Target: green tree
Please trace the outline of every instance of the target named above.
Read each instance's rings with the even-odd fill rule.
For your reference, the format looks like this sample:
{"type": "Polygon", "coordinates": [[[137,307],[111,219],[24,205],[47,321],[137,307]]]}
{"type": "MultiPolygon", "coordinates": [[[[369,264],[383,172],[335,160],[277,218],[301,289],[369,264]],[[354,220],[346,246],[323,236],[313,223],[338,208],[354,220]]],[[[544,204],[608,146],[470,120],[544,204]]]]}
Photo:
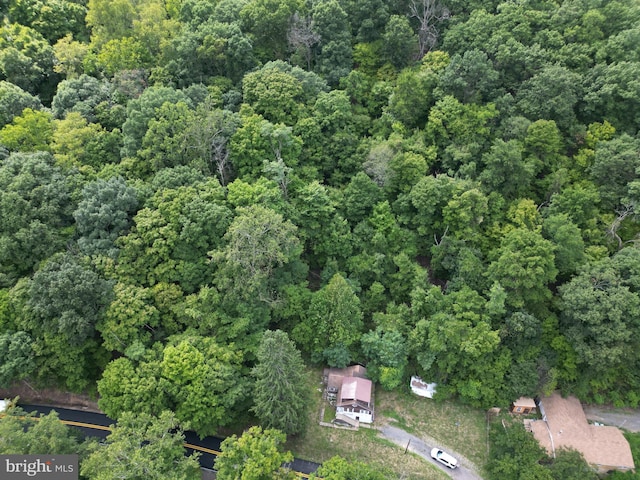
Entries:
{"type": "Polygon", "coordinates": [[[337,213],[333,202],[330,197],[330,190],[319,183],[314,181],[299,188],[292,194],[292,203],[295,207],[292,217],[294,222],[299,228],[299,238],[305,242],[305,250],[311,258],[309,262],[312,266],[325,263],[327,258],[348,258],[352,250],[351,240],[347,223],[337,213]]]}
{"type": "Polygon", "coordinates": [[[16,332],[8,332],[0,334],[0,386],[7,389],[15,380],[20,380],[30,375],[35,369],[36,365],[34,361],[35,354],[33,341],[28,333],[21,331],[16,332]]]}
{"type": "Polygon", "coordinates": [[[343,216],[354,226],[363,220],[371,214],[375,205],[377,205],[382,199],[382,191],[378,185],[364,172],[358,172],[345,187],[343,191],[343,198],[337,208],[341,210],[343,216]]]}
{"type": "Polygon", "coordinates": [[[29,108],[33,110],[41,110],[42,106],[39,99],[25,91],[18,86],[3,80],[0,83],[0,128],[10,123],[13,119],[21,114],[25,108],[29,108]]]}
{"type": "Polygon", "coordinates": [[[156,117],[158,109],[165,103],[176,104],[184,101],[187,105],[191,105],[191,102],[183,91],[177,90],[167,87],[156,87],[154,86],[147,89],[137,98],[130,101],[127,105],[127,118],[125,122],[122,126],[123,140],[124,144],[122,152],[123,157],[133,157],[141,147],[144,136],[148,129],[150,121],[156,117]]]}
{"type": "Polygon", "coordinates": [[[98,480],[110,480],[123,479],[134,480],[171,478],[177,480],[194,480],[200,478],[201,474],[196,454],[187,457],[184,453],[184,435],[182,427],[173,413],[165,411],[156,417],[146,414],[124,413],[106,439],[106,446],[97,448],[87,459],[82,462],[80,474],[98,480]]]}
{"type": "Polygon", "coordinates": [[[71,429],[60,421],[57,413],[53,411],[46,415],[28,414],[16,405],[10,407],[5,411],[0,419],[0,453],[5,455],[10,454],[48,454],[59,455],[84,453],[85,446],[80,444],[78,438],[71,429]]]}
{"type": "Polygon", "coordinates": [[[98,0],[88,0],[87,5],[86,25],[91,28],[92,36],[92,42],[100,47],[110,40],[126,37],[131,34],[134,19],[136,18],[136,13],[134,3],[130,0],[118,0],[114,1],[98,0]]]}
{"type": "Polygon", "coordinates": [[[255,180],[264,174],[265,163],[275,162],[287,165],[297,165],[303,141],[292,131],[292,128],[282,124],[274,124],[266,120],[260,115],[256,114],[250,109],[243,109],[240,113],[241,123],[230,138],[230,151],[229,156],[232,167],[236,171],[239,178],[248,181],[255,180]]]}
{"type": "Polygon", "coordinates": [[[86,185],[82,191],[82,199],[74,213],[78,236],[78,244],[82,252],[89,255],[103,254],[112,257],[116,257],[118,250],[114,243],[118,237],[126,233],[131,223],[131,216],[137,210],[138,202],[135,189],[129,187],[121,177],[113,177],[107,180],[97,180],[86,185]]]}
{"type": "Polygon", "coordinates": [[[121,137],[119,131],[107,131],[101,125],[94,123],[89,124],[79,112],[69,112],[63,120],[54,120],[54,130],[51,145],[51,149],[60,165],[67,168],[76,167],[86,173],[92,172],[108,164],[114,164],[120,161],[121,137]]]}
{"type": "Polygon", "coordinates": [[[328,480],[382,480],[389,478],[386,472],[380,471],[371,466],[359,461],[349,461],[339,456],[335,456],[323,463],[316,473],[312,474],[311,478],[322,478],[328,480]]]}
{"type": "Polygon", "coordinates": [[[386,60],[399,69],[406,67],[416,55],[417,51],[417,39],[407,17],[398,15],[392,15],[386,24],[382,38],[383,44],[383,50],[386,60]]]}
{"type": "Polygon", "coordinates": [[[188,123],[193,114],[187,103],[179,102],[175,104],[165,103],[156,110],[155,117],[149,121],[148,126],[141,143],[141,147],[138,151],[139,162],[136,162],[134,168],[140,177],[146,178],[162,169],[188,164],[188,157],[183,140],[188,123]]]}
{"type": "MultiPolygon", "coordinates": [[[[351,102],[345,92],[341,90],[333,90],[332,92],[320,92],[313,107],[313,118],[309,120],[315,124],[316,131],[319,135],[312,147],[315,151],[313,157],[305,159],[305,163],[317,166],[326,179],[333,184],[343,184],[361,168],[356,159],[356,149],[361,129],[360,118],[353,112],[351,102]]],[[[307,138],[302,135],[305,145],[307,145],[307,138]]]]}
{"type": "Polygon", "coordinates": [[[295,124],[300,114],[303,92],[303,87],[296,77],[290,74],[271,67],[267,63],[265,67],[245,75],[242,82],[243,88],[243,100],[252,106],[256,112],[271,122],[291,125],[295,124]]]}
{"type": "Polygon", "coordinates": [[[164,348],[161,366],[162,378],[169,382],[166,388],[172,399],[173,409],[180,420],[190,422],[192,428],[202,436],[215,434],[218,427],[231,424],[237,414],[235,407],[244,400],[246,393],[246,382],[242,378],[242,354],[234,349],[233,345],[229,346],[218,345],[214,339],[184,335],[184,339],[177,337],[173,343],[164,348]]]}
{"type": "Polygon", "coordinates": [[[544,67],[540,72],[522,84],[516,96],[518,109],[528,118],[533,121],[540,119],[554,120],[561,130],[567,131],[576,124],[575,108],[581,95],[580,86],[580,75],[564,67],[554,65],[544,67]]]}
{"type": "Polygon", "coordinates": [[[499,75],[485,52],[474,49],[467,51],[462,55],[457,54],[452,57],[450,62],[439,76],[438,84],[441,91],[446,95],[452,95],[463,103],[479,103],[491,100],[495,95],[498,83],[499,75]]]}
{"type": "Polygon", "coordinates": [[[104,347],[111,351],[125,352],[129,348],[137,344],[146,346],[150,346],[154,340],[159,340],[166,335],[166,329],[161,327],[161,313],[156,306],[152,289],[118,283],[114,287],[114,299],[105,312],[104,320],[97,325],[97,329],[101,332],[104,347]]]}
{"type": "Polygon", "coordinates": [[[117,271],[120,278],[129,282],[149,287],[161,282],[178,284],[183,291],[190,293],[197,290],[200,285],[208,283],[212,277],[206,256],[208,251],[221,245],[223,236],[231,220],[231,212],[222,203],[222,192],[216,179],[210,179],[204,182],[172,189],[161,189],[148,200],[146,207],[138,211],[133,220],[135,224],[129,233],[118,240],[117,245],[121,247],[117,271]]]}
{"type": "Polygon", "coordinates": [[[253,397],[254,405],[252,409],[262,424],[267,428],[277,429],[288,435],[302,433],[305,428],[308,415],[309,401],[305,382],[304,365],[300,353],[286,333],[280,330],[272,331],[268,330],[264,334],[256,354],[257,362],[251,373],[256,379],[253,397]]]}
{"type": "Polygon", "coordinates": [[[94,336],[96,324],[101,320],[104,310],[111,300],[112,284],[83,265],[79,259],[68,254],[59,253],[51,257],[42,268],[35,273],[30,288],[28,306],[33,317],[30,322],[34,331],[41,329],[49,333],[60,335],[72,344],[81,344],[94,336]]]}
{"type": "Polygon", "coordinates": [[[19,277],[31,272],[38,263],[63,247],[69,235],[67,228],[71,225],[72,220],[73,202],[70,197],[70,183],[61,170],[55,166],[53,157],[49,153],[38,152],[29,154],[23,153],[12,154],[0,163],[0,216],[3,220],[0,225],[0,284],[7,286],[13,284],[19,277]]]}
{"type": "Polygon", "coordinates": [[[286,34],[290,20],[294,13],[302,10],[302,3],[298,0],[277,1],[273,0],[250,0],[245,3],[240,11],[240,17],[244,32],[248,32],[255,46],[256,54],[260,60],[265,61],[276,59],[285,59],[288,43],[286,34]]]}
{"type": "MultiPolygon", "coordinates": [[[[172,39],[164,49],[161,66],[157,67],[153,74],[161,72],[168,80],[180,86],[184,86],[219,76],[228,78],[235,82],[239,82],[245,73],[253,69],[258,63],[249,34],[242,30],[239,20],[235,19],[229,22],[206,15],[203,1],[199,7],[193,7],[193,14],[202,15],[202,19],[194,23],[192,28],[186,28],[172,39]]],[[[233,8],[241,9],[246,2],[236,2],[233,8]]],[[[222,9],[225,2],[221,2],[218,8],[222,9]]],[[[190,8],[185,4],[182,11],[190,8]]]]}
{"type": "Polygon", "coordinates": [[[50,144],[53,133],[53,128],[51,115],[44,111],[35,111],[30,108],[25,108],[19,116],[15,116],[10,124],[5,125],[0,131],[0,143],[13,151],[29,152],[44,151],[50,151],[50,144]]]}
{"type": "Polygon", "coordinates": [[[336,367],[345,367],[355,356],[355,345],[361,335],[363,324],[363,316],[360,305],[360,301],[349,284],[341,274],[335,274],[325,287],[314,293],[309,309],[302,323],[295,328],[293,334],[295,339],[309,351],[316,362],[322,361],[336,367]]]}
{"type": "Polygon", "coordinates": [[[585,250],[585,245],[580,230],[569,218],[567,214],[551,215],[543,221],[543,235],[548,239],[552,241],[555,246],[555,263],[560,277],[566,278],[575,273],[580,266],[586,261],[585,250]]]}
{"type": "Polygon", "coordinates": [[[450,175],[457,174],[466,177],[474,177],[477,166],[477,159],[489,146],[492,135],[492,128],[494,120],[498,115],[495,105],[490,103],[485,105],[467,104],[460,103],[454,96],[446,96],[436,102],[429,112],[427,124],[425,128],[427,141],[432,142],[438,149],[438,155],[441,159],[442,165],[450,175]]]}
{"type": "Polygon", "coordinates": [[[608,64],[601,63],[595,66],[585,80],[584,109],[587,116],[587,122],[607,120],[618,130],[632,134],[638,129],[632,126],[638,124],[638,86],[636,80],[640,71],[640,62],[621,61],[608,64]]]}
{"type": "Polygon", "coordinates": [[[336,85],[339,79],[346,76],[352,68],[352,55],[351,38],[347,14],[337,0],[323,0],[314,4],[312,8],[313,29],[320,39],[317,46],[316,61],[318,72],[332,85],[336,85]]]}
{"type": "Polygon", "coordinates": [[[19,0],[10,2],[9,17],[12,22],[31,27],[40,33],[52,44],[66,34],[72,34],[79,38],[88,38],[84,21],[86,10],[85,5],[65,0],[50,0],[46,2],[39,0],[19,0]]]}
{"type": "Polygon", "coordinates": [[[590,177],[599,188],[602,207],[612,210],[629,201],[629,183],[637,178],[637,171],[640,166],[640,159],[638,155],[640,151],[640,141],[626,134],[622,135],[607,142],[600,142],[596,145],[593,163],[590,169],[590,177]]]}
{"type": "Polygon", "coordinates": [[[536,163],[527,158],[523,158],[523,145],[516,140],[505,141],[496,139],[490,150],[483,155],[482,159],[485,166],[480,175],[479,179],[488,191],[497,191],[509,200],[517,198],[530,196],[531,186],[538,170],[536,163]]]}
{"type": "Polygon", "coordinates": [[[117,418],[125,412],[132,412],[136,414],[148,414],[156,416],[170,408],[170,402],[165,393],[159,373],[160,369],[160,363],[158,359],[153,357],[153,353],[147,352],[144,361],[138,362],[138,353],[132,348],[128,353],[136,358],[135,360],[125,357],[121,357],[111,361],[105,367],[101,377],[97,383],[97,389],[100,395],[98,406],[112,418],[117,418]]]}
{"type": "Polygon", "coordinates": [[[521,422],[512,422],[505,427],[499,422],[495,422],[491,425],[490,434],[491,441],[490,458],[487,467],[490,479],[518,480],[524,478],[534,478],[544,480],[551,480],[555,477],[541,464],[549,461],[545,451],[531,434],[526,432],[521,422]]]}
{"type": "Polygon", "coordinates": [[[219,345],[213,337],[203,337],[190,332],[168,338],[167,346],[156,345],[145,352],[140,344],[133,344],[124,352],[133,358],[121,358],[109,363],[98,383],[98,390],[101,394],[100,405],[109,416],[118,419],[127,412],[157,414],[164,408],[170,409],[181,422],[189,422],[191,428],[201,436],[212,435],[222,426],[230,425],[240,417],[246,408],[247,380],[243,375],[243,354],[233,345],[219,345]],[[127,381],[123,381],[121,375],[127,375],[127,381]]]}
{"type": "Polygon", "coordinates": [[[29,287],[27,305],[28,316],[22,321],[21,327],[32,335],[36,343],[38,368],[37,375],[42,382],[58,381],[73,391],[80,391],[88,387],[98,375],[106,362],[106,353],[99,345],[96,338],[96,326],[102,317],[111,297],[111,282],[104,280],[71,255],[59,253],[51,257],[43,267],[35,273],[29,287]]]}
{"type": "Polygon", "coordinates": [[[217,477],[221,480],[257,480],[290,479],[295,478],[295,474],[282,465],[294,460],[291,452],[282,452],[282,446],[286,439],[286,435],[275,429],[268,429],[264,430],[260,427],[252,427],[239,437],[233,435],[224,440],[221,445],[222,452],[217,456],[214,466],[217,472],[217,477]]]}
{"type": "Polygon", "coordinates": [[[131,37],[125,37],[123,38],[111,39],[102,46],[96,58],[96,63],[109,77],[120,71],[138,68],[151,66],[152,62],[149,52],[139,40],[131,37]]]}
{"type": "Polygon", "coordinates": [[[340,3],[347,14],[351,30],[351,34],[355,41],[360,42],[374,42],[379,39],[382,34],[389,19],[391,14],[404,14],[404,5],[392,5],[383,0],[368,0],[364,1],[350,0],[342,0],[340,3]]]}
{"type": "Polygon", "coordinates": [[[555,280],[558,272],[555,264],[554,245],[537,232],[519,228],[511,231],[505,235],[500,246],[494,253],[494,259],[489,266],[487,273],[489,279],[500,283],[508,293],[507,303],[516,309],[525,307],[533,313],[543,311],[552,295],[548,285],[555,280]]]}
{"type": "Polygon", "coordinates": [[[423,127],[427,121],[429,110],[435,102],[434,93],[438,80],[438,74],[431,69],[427,68],[421,68],[419,69],[405,69],[399,74],[394,87],[388,101],[388,105],[387,112],[391,115],[392,119],[400,122],[409,129],[419,127],[423,127]]]}
{"type": "Polygon", "coordinates": [[[102,81],[90,76],[84,74],[76,78],[64,80],[58,85],[55,96],[53,98],[51,106],[52,112],[55,118],[62,119],[70,112],[79,112],[89,122],[97,122],[97,107],[104,102],[110,102],[113,91],[113,86],[103,80],[102,81]]]}
{"type": "Polygon", "coordinates": [[[403,382],[405,375],[405,369],[407,365],[408,348],[406,340],[400,332],[396,330],[384,330],[379,327],[374,331],[368,332],[361,337],[362,352],[367,359],[368,375],[374,382],[379,382],[382,387],[387,390],[392,390],[396,388],[403,382]]]}
{"type": "Polygon", "coordinates": [[[636,386],[636,382],[628,369],[634,369],[637,362],[638,341],[636,320],[640,305],[640,301],[634,279],[637,274],[637,255],[634,250],[633,255],[625,254],[601,261],[586,268],[569,282],[559,288],[562,309],[561,324],[562,331],[577,355],[578,367],[581,373],[577,383],[580,396],[593,396],[597,398],[616,399],[619,403],[635,397],[631,392],[636,386]],[[622,270],[623,264],[626,271],[622,270]]]}
{"type": "Polygon", "coordinates": [[[301,247],[297,235],[297,228],[293,224],[271,209],[257,205],[237,208],[237,214],[225,234],[226,246],[210,253],[217,270],[215,283],[224,291],[231,293],[236,300],[265,302],[269,304],[277,302],[284,279],[291,274],[293,284],[302,279],[299,261],[301,247]]]}
{"type": "Polygon", "coordinates": [[[2,79],[14,84],[34,95],[40,95],[43,100],[50,100],[51,91],[43,88],[52,74],[54,59],[53,49],[44,37],[34,29],[15,23],[4,22],[0,30],[0,75],[2,79]]]}
{"type": "Polygon", "coordinates": [[[551,474],[554,480],[594,480],[598,478],[596,473],[592,467],[586,462],[582,454],[575,450],[560,449],[556,453],[552,464],[550,467],[551,474]]]}
{"type": "Polygon", "coordinates": [[[54,45],[55,63],[53,68],[56,73],[64,75],[68,79],[76,78],[82,74],[84,70],[84,60],[89,51],[89,45],[78,41],[74,41],[72,35],[68,34],[57,41],[54,45]]]}
{"type": "Polygon", "coordinates": [[[492,327],[492,317],[505,312],[500,308],[489,308],[492,303],[465,285],[460,290],[443,295],[436,286],[426,293],[421,289],[414,290],[412,300],[416,303],[414,307],[419,318],[410,336],[411,349],[420,366],[430,377],[443,384],[439,391],[440,395],[456,394],[471,405],[486,406],[507,401],[505,393],[505,374],[511,362],[510,354],[500,346],[499,332],[492,327]]]}

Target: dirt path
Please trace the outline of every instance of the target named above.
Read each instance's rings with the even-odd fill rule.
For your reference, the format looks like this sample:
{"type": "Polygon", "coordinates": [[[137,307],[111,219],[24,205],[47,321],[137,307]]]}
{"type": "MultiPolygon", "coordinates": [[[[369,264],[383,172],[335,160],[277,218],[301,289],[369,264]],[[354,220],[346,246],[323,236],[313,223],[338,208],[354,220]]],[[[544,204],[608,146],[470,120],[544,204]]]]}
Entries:
{"type": "Polygon", "coordinates": [[[452,478],[459,480],[482,480],[482,477],[477,473],[477,469],[472,462],[457,453],[452,451],[447,452],[457,458],[460,464],[459,468],[452,470],[434,461],[430,456],[430,452],[433,447],[438,446],[436,440],[426,435],[422,435],[418,437],[391,425],[385,425],[378,428],[382,436],[386,439],[422,457],[436,465],[452,478]]]}

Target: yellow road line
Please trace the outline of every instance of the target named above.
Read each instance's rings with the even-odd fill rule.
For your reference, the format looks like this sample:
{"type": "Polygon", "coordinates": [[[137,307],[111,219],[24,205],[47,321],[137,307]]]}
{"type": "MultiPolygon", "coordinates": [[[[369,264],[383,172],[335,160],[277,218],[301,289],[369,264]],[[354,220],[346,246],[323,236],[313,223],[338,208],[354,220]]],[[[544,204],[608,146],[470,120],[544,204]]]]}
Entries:
{"type": "Polygon", "coordinates": [[[219,455],[221,452],[204,447],[188,443],[186,443],[183,445],[187,448],[192,448],[192,449],[215,455],[219,455]]]}
{"type": "MultiPolygon", "coordinates": [[[[67,420],[60,420],[63,424],[71,426],[108,431],[112,430],[110,427],[106,426],[73,421],[67,420]]],[[[221,452],[215,450],[200,446],[188,443],[184,443],[184,447],[203,452],[218,456],[221,452]]],[[[297,476],[308,479],[310,476],[302,472],[294,471],[297,476]]],[[[41,419],[38,417],[18,417],[21,419],[31,419],[36,421],[41,419]]],[[[0,414],[0,417],[6,416],[4,414],[0,414]]]]}
{"type": "Polygon", "coordinates": [[[81,427],[100,430],[107,431],[111,431],[111,427],[105,426],[94,424],[89,424],[81,422],[72,421],[66,420],[61,420],[61,422],[67,425],[72,426],[81,427]]]}

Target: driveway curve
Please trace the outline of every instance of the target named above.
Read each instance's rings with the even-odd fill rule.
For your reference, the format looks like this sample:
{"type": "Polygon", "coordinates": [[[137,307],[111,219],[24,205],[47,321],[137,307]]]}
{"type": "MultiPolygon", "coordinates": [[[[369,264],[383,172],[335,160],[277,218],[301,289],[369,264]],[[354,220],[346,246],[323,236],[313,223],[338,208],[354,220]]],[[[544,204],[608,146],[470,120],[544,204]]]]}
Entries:
{"type": "Polygon", "coordinates": [[[457,469],[452,470],[436,462],[431,458],[430,453],[433,447],[439,446],[434,439],[426,436],[418,437],[391,425],[385,425],[377,428],[384,438],[418,455],[431,462],[452,478],[459,480],[483,480],[481,476],[477,473],[477,469],[473,463],[458,453],[445,449],[449,453],[458,459],[460,465],[457,469]]]}

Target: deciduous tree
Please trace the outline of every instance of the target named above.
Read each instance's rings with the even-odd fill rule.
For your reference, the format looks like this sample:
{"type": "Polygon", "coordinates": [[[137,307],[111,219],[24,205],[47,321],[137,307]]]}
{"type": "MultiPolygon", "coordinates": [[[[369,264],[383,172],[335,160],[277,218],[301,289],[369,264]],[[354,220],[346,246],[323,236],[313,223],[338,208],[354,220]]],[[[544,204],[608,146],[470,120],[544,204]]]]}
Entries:
{"type": "Polygon", "coordinates": [[[0,129],[11,122],[15,117],[20,115],[26,107],[34,110],[41,110],[42,106],[38,98],[28,93],[18,86],[4,80],[0,82],[0,129]]]}
{"type": "Polygon", "coordinates": [[[81,474],[97,480],[108,480],[125,479],[132,480],[156,478],[171,478],[177,480],[194,480],[200,478],[201,475],[196,453],[185,457],[184,450],[184,434],[181,425],[173,413],[166,410],[156,417],[146,414],[124,413],[107,437],[105,446],[97,448],[81,465],[81,474]]]}
{"type": "Polygon", "coordinates": [[[53,71],[54,57],[53,48],[41,34],[33,29],[19,24],[5,22],[0,29],[0,73],[4,79],[18,86],[29,93],[50,99],[51,95],[50,89],[42,89],[53,71]]]}
{"type": "Polygon", "coordinates": [[[3,220],[0,224],[0,285],[11,285],[21,276],[31,272],[38,263],[62,247],[69,235],[65,228],[71,225],[74,206],[70,196],[70,183],[62,171],[54,165],[54,159],[50,154],[41,152],[27,154],[23,153],[12,154],[0,163],[0,216],[3,220]]]}
{"type": "Polygon", "coordinates": [[[338,456],[334,456],[323,464],[311,478],[322,478],[328,480],[383,480],[388,478],[387,473],[376,469],[371,466],[359,461],[348,461],[342,457],[338,456]]]}
{"type": "Polygon", "coordinates": [[[536,313],[542,311],[552,296],[548,285],[555,280],[558,272],[555,265],[554,248],[553,244],[542,237],[540,233],[521,228],[517,228],[506,234],[499,247],[494,253],[495,259],[490,265],[487,273],[490,280],[497,281],[508,291],[507,303],[513,307],[518,308],[526,307],[530,311],[536,313]]]}
{"type": "Polygon", "coordinates": [[[286,439],[286,435],[275,429],[269,429],[263,430],[259,427],[252,427],[239,437],[233,435],[224,440],[221,446],[222,452],[216,457],[215,466],[219,480],[267,480],[278,479],[282,480],[295,478],[295,474],[282,465],[293,461],[293,455],[289,452],[282,452],[282,445],[286,439]]]}
{"type": "Polygon", "coordinates": [[[328,284],[314,294],[309,309],[303,322],[294,329],[294,337],[311,354],[315,362],[323,361],[334,367],[345,367],[355,355],[355,344],[359,340],[363,325],[363,316],[360,305],[360,301],[349,284],[342,275],[336,274],[331,279],[328,284]]]}
{"type": "Polygon", "coordinates": [[[81,445],[73,431],[59,420],[57,412],[53,411],[46,415],[29,414],[17,406],[11,406],[5,411],[0,419],[0,454],[21,454],[58,455],[83,453],[85,447],[81,445]]]}
{"type": "Polygon", "coordinates": [[[216,283],[223,291],[230,292],[245,301],[249,300],[270,303],[277,301],[283,278],[292,274],[294,278],[299,280],[301,272],[298,264],[301,247],[297,235],[297,229],[293,224],[271,209],[257,205],[237,208],[237,214],[225,234],[226,246],[210,253],[213,261],[217,265],[216,283]]]}
{"type": "Polygon", "coordinates": [[[32,373],[36,365],[34,361],[35,354],[34,347],[34,343],[30,335],[22,331],[16,332],[8,332],[0,334],[0,385],[5,388],[9,387],[14,381],[23,379],[32,373]]]}
{"type": "Polygon", "coordinates": [[[19,116],[15,116],[10,124],[5,125],[0,131],[0,143],[12,151],[28,152],[45,151],[50,151],[50,144],[53,133],[53,127],[51,115],[44,111],[35,111],[30,108],[25,108],[19,116]]]}

